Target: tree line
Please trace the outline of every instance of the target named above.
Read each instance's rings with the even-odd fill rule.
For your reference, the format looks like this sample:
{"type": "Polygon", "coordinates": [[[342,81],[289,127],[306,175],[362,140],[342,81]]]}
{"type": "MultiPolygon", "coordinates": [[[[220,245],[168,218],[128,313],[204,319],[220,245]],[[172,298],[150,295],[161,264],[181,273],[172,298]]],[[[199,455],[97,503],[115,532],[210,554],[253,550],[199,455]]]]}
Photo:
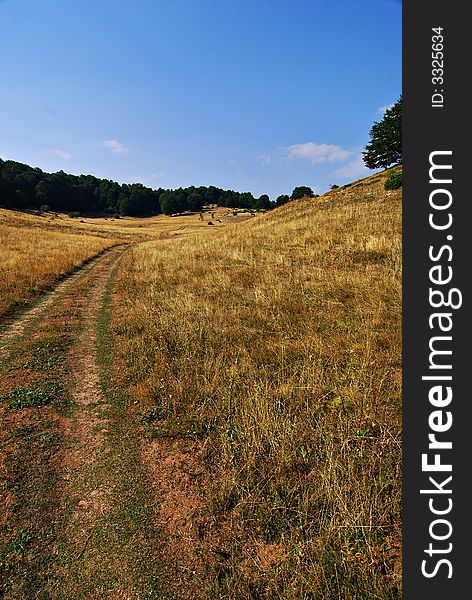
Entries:
{"type": "Polygon", "coordinates": [[[25,164],[9,160],[4,161],[0,159],[0,205],[6,208],[47,210],[71,212],[124,214],[131,215],[160,213],[159,196],[157,192],[140,184],[123,184],[89,175],[71,175],[61,171],[54,173],[46,173],[38,168],[33,168],[25,164]]]}
{"type": "Polygon", "coordinates": [[[271,201],[268,195],[264,194],[257,198],[252,193],[226,190],[213,186],[203,186],[172,189],[151,189],[139,183],[123,184],[89,175],[72,175],[61,171],[54,173],[47,173],[19,162],[0,159],[0,204],[3,208],[83,213],[105,213],[117,215],[143,216],[163,213],[169,215],[189,211],[200,212],[205,204],[214,204],[225,207],[267,210],[283,204],[292,199],[306,195],[313,196],[312,190],[305,186],[296,187],[291,196],[285,195],[279,196],[276,201],[271,201]]]}

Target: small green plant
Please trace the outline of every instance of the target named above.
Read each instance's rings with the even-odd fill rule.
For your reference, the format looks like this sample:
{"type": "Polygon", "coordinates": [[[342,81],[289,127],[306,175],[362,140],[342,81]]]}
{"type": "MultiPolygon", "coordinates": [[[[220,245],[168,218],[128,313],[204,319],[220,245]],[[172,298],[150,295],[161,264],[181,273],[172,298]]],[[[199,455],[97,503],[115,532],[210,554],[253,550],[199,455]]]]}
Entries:
{"type": "Polygon", "coordinates": [[[24,553],[27,547],[31,542],[33,538],[33,533],[29,531],[21,530],[17,532],[17,537],[11,542],[9,547],[10,551],[17,554],[24,553]]]}
{"type": "Polygon", "coordinates": [[[58,391],[58,386],[53,385],[48,389],[46,390],[36,385],[23,388],[15,388],[5,397],[9,400],[8,407],[12,409],[22,409],[37,406],[43,406],[51,403],[55,395],[58,391]]]}
{"type": "Polygon", "coordinates": [[[47,370],[55,368],[64,360],[64,352],[67,348],[71,340],[65,336],[42,340],[36,344],[29,358],[23,365],[26,368],[30,368],[38,370],[47,370]]]}
{"type": "Polygon", "coordinates": [[[402,187],[402,172],[400,172],[396,171],[391,173],[385,182],[384,186],[386,190],[393,190],[402,187]]]}
{"type": "Polygon", "coordinates": [[[56,433],[52,432],[45,432],[40,435],[39,440],[41,447],[45,448],[53,445],[58,443],[58,436],[56,433]]]}

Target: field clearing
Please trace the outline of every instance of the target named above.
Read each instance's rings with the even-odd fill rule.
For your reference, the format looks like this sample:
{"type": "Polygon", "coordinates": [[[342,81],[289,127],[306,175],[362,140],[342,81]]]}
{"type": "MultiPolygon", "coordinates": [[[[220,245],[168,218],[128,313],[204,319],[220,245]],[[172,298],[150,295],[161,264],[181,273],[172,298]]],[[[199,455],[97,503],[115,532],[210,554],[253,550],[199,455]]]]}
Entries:
{"type": "MultiPolygon", "coordinates": [[[[177,239],[160,239],[144,243],[127,252],[117,284],[126,305],[115,331],[122,346],[135,402],[139,402],[148,437],[144,455],[168,456],[179,443],[178,463],[200,482],[179,491],[197,514],[191,546],[169,542],[169,556],[180,556],[183,572],[190,567],[200,578],[194,589],[211,589],[207,597],[244,598],[400,598],[401,589],[401,191],[384,191],[386,171],[328,193],[321,198],[296,201],[261,216],[210,235],[205,231],[177,239]]],[[[155,459],[151,467],[157,488],[179,493],[178,479],[169,483],[155,459]]]]}
{"type": "Polygon", "coordinates": [[[209,207],[202,220],[198,214],[144,219],[97,219],[0,211],[1,264],[11,283],[0,290],[12,304],[32,299],[41,287],[108,246],[121,244],[55,289],[3,331],[1,414],[4,419],[2,487],[9,513],[0,546],[5,577],[0,586],[13,599],[38,594],[77,598],[89,593],[99,598],[110,592],[116,597],[176,597],[190,600],[276,598],[283,600],[348,598],[352,600],[399,600],[401,591],[401,191],[384,191],[385,171],[315,198],[293,201],[273,211],[253,217],[246,212],[209,207]]]}
{"type": "Polygon", "coordinates": [[[92,218],[88,217],[72,218],[64,214],[45,213],[41,216],[24,212],[0,209],[0,275],[0,317],[15,307],[20,307],[34,299],[38,293],[52,284],[60,277],[77,267],[92,256],[117,243],[136,243],[157,238],[162,239],[185,235],[200,229],[217,229],[230,222],[241,221],[248,217],[248,213],[239,213],[235,214],[227,209],[216,208],[206,210],[202,221],[197,213],[170,217],[162,215],[148,218],[92,218]],[[213,227],[207,226],[214,211],[213,227]]]}
{"type": "Polygon", "coordinates": [[[241,222],[250,217],[250,212],[239,209],[230,209],[218,207],[204,209],[202,221],[197,213],[186,213],[170,217],[163,215],[142,218],[138,217],[89,217],[85,216],[72,218],[68,214],[58,213],[45,213],[41,216],[30,213],[0,209],[0,225],[22,227],[79,234],[93,235],[99,237],[109,237],[126,241],[138,242],[151,238],[172,236],[204,229],[217,229],[229,223],[241,222]],[[212,226],[208,227],[208,221],[212,221],[212,226]]]}
{"type": "Polygon", "coordinates": [[[52,284],[61,276],[81,265],[84,261],[114,244],[113,239],[64,232],[46,231],[41,228],[28,228],[27,233],[24,227],[11,226],[0,224],[0,237],[2,242],[0,249],[0,316],[15,308],[26,304],[36,297],[38,293],[52,284]]]}

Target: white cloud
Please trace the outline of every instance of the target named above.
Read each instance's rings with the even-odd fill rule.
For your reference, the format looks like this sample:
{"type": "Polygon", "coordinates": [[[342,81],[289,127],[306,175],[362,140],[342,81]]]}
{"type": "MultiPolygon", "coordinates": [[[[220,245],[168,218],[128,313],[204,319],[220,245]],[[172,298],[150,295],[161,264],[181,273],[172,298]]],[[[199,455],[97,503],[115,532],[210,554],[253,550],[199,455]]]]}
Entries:
{"type": "Polygon", "coordinates": [[[57,150],[49,150],[48,153],[49,154],[56,156],[64,160],[69,160],[72,158],[72,154],[63,150],[59,149],[55,149],[57,150]]]}
{"type": "Polygon", "coordinates": [[[111,150],[112,152],[117,153],[128,153],[129,149],[115,139],[110,139],[112,140],[105,140],[102,145],[106,148],[111,150]]]}
{"type": "Polygon", "coordinates": [[[160,171],[159,173],[154,173],[150,175],[142,176],[134,176],[130,177],[130,182],[133,183],[138,183],[147,184],[149,185],[158,180],[166,176],[168,174],[164,171],[160,171]]]}
{"type": "Polygon", "coordinates": [[[383,115],[386,111],[394,106],[394,103],[379,107],[376,112],[376,114],[381,114],[383,115]]]}
{"type": "Polygon", "coordinates": [[[264,154],[258,154],[255,159],[255,160],[261,164],[266,165],[268,165],[272,163],[272,159],[270,155],[264,154]]]}
{"type": "Polygon", "coordinates": [[[361,154],[354,159],[349,162],[343,167],[338,168],[333,174],[337,176],[350,179],[358,177],[366,176],[370,171],[365,165],[361,154]]]}
{"type": "Polygon", "coordinates": [[[340,161],[346,160],[348,158],[352,155],[352,151],[344,149],[339,146],[332,144],[318,144],[311,142],[306,142],[306,143],[291,145],[287,147],[287,156],[289,159],[300,158],[304,158],[309,160],[313,163],[318,163],[340,161]]]}

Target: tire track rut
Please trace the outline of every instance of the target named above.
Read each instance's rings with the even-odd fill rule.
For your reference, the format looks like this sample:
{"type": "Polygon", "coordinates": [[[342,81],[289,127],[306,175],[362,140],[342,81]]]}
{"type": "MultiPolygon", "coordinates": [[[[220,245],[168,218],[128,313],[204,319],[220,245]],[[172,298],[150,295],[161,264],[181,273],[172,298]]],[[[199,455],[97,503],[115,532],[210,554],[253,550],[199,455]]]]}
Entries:
{"type": "MultiPolygon", "coordinates": [[[[36,465],[24,465],[24,448],[30,442],[7,446],[8,458],[6,490],[13,489],[8,481],[8,474],[22,472],[38,488],[53,472],[55,484],[48,488],[43,508],[35,507],[25,490],[18,491],[16,500],[10,493],[9,507],[1,519],[11,524],[11,532],[35,531],[31,549],[15,559],[12,569],[12,587],[6,598],[35,598],[40,591],[41,597],[68,598],[131,598],[134,576],[118,551],[120,539],[133,547],[133,540],[126,542],[126,534],[117,516],[116,485],[120,485],[110,465],[115,459],[108,433],[110,421],[116,419],[109,398],[104,397],[101,386],[102,373],[97,361],[97,334],[98,319],[115,270],[126,247],[121,246],[106,251],[59,284],[9,326],[0,336],[4,351],[0,357],[3,371],[21,382],[25,370],[18,358],[18,352],[32,347],[52,335],[67,337],[69,341],[59,371],[62,398],[68,409],[55,404],[12,411],[2,403],[0,418],[4,419],[7,435],[15,436],[26,428],[34,429],[43,436],[50,430],[61,441],[57,450],[39,457],[36,465]],[[46,548],[43,540],[49,538],[46,548]]],[[[55,374],[39,370],[34,376],[49,377],[55,374]]],[[[32,358],[25,354],[20,361],[32,358]]]]}
{"type": "Polygon", "coordinates": [[[6,317],[4,323],[0,323],[0,359],[4,358],[7,354],[12,342],[17,338],[22,336],[27,328],[39,319],[63,294],[67,293],[84,274],[90,271],[103,261],[107,262],[110,256],[115,256],[117,252],[122,253],[124,249],[119,246],[115,246],[104,251],[92,258],[76,270],[66,276],[57,284],[52,289],[47,291],[40,295],[38,299],[18,317],[6,317]]]}

